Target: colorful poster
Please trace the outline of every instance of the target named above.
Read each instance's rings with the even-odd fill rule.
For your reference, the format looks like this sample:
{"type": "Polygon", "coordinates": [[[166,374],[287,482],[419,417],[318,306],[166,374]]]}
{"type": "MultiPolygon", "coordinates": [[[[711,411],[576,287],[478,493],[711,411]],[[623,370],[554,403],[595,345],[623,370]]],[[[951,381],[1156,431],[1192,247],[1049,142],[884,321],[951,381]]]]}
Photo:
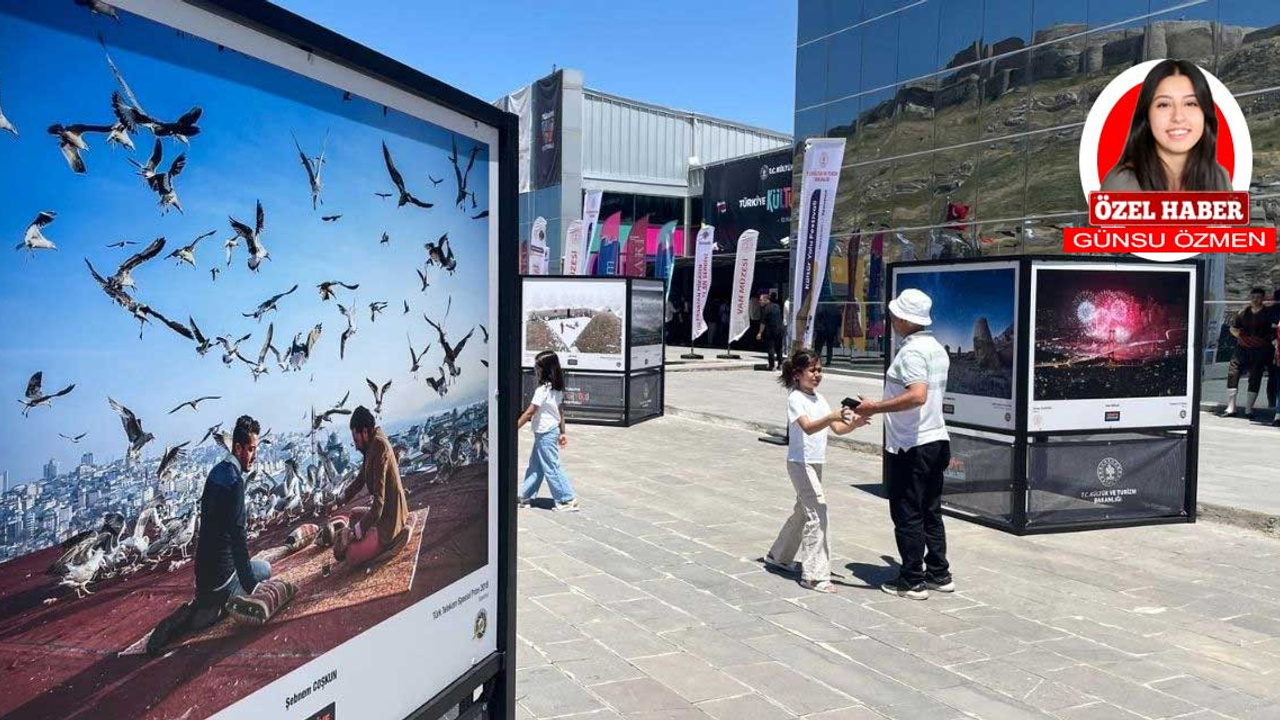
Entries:
{"type": "Polygon", "coordinates": [[[677,225],[677,221],[670,221],[661,227],[659,233],[658,250],[655,265],[655,276],[663,280],[666,284],[666,297],[669,297],[671,276],[674,268],[674,262],[675,256],[673,242],[677,225]]]}
{"type": "Polygon", "coordinates": [[[1194,301],[1198,269],[1192,265],[1109,263],[1069,263],[1045,261],[1033,263],[1031,281],[1031,324],[1032,372],[1027,380],[1030,403],[1029,428],[1034,431],[1190,426],[1194,357],[1191,350],[1197,310],[1194,301]]]}
{"type": "Polygon", "coordinates": [[[522,361],[524,368],[532,368],[538,352],[550,350],[558,353],[565,369],[625,371],[624,339],[626,335],[626,280],[527,278],[523,281],[522,361]]]}
{"type": "Polygon", "coordinates": [[[750,304],[752,300],[752,287],[759,233],[754,230],[745,230],[738,238],[735,261],[730,311],[729,342],[738,340],[750,326],[750,304]]]}
{"type": "Polygon", "coordinates": [[[792,287],[792,316],[788,325],[793,345],[809,346],[812,342],[813,320],[826,270],[830,227],[845,146],[845,138],[814,138],[806,141],[799,209],[800,214],[796,244],[796,257],[792,287]]]}
{"type": "Polygon", "coordinates": [[[621,253],[620,240],[621,212],[615,212],[606,219],[601,226],[599,250],[596,257],[596,264],[594,270],[594,275],[611,277],[620,275],[622,258],[621,253]]]}
{"type": "Polygon", "coordinates": [[[0,453],[10,478],[0,500],[0,715],[9,718],[308,718],[333,707],[340,718],[403,719],[497,650],[497,458],[487,452],[497,421],[496,297],[498,132],[455,111],[185,2],[112,2],[110,18],[67,3],[0,4],[0,53],[5,113],[22,135],[0,134],[1,214],[27,223],[57,251],[37,243],[0,266],[0,304],[26,308],[0,320],[4,374],[27,390],[23,409],[10,400],[1,414],[0,453]],[[351,422],[369,419],[381,432],[353,434],[351,422]],[[363,510],[380,501],[386,511],[377,521],[363,510]],[[102,131],[72,129],[71,123],[101,125],[102,131]],[[61,121],[60,140],[42,131],[61,121]]]}
{"type": "Polygon", "coordinates": [[[562,274],[566,275],[575,276],[584,274],[582,270],[586,264],[586,255],[583,230],[583,220],[575,220],[571,221],[566,232],[564,244],[564,255],[562,261],[563,270],[562,274]]]}
{"type": "Polygon", "coordinates": [[[711,265],[715,230],[713,226],[703,225],[697,235],[695,247],[695,260],[693,276],[694,311],[691,340],[695,340],[707,330],[707,325],[704,315],[706,302],[709,295],[711,283],[711,265]]]}
{"type": "Polygon", "coordinates": [[[528,257],[526,275],[547,275],[549,268],[549,251],[546,236],[547,221],[542,217],[537,217],[532,226],[528,243],[528,257]]]}
{"type": "Polygon", "coordinates": [[[582,258],[588,261],[579,265],[576,273],[565,272],[565,274],[587,275],[598,274],[595,270],[595,257],[591,255],[591,246],[598,230],[599,216],[602,198],[602,190],[590,190],[585,192],[583,204],[582,221],[582,236],[580,241],[582,248],[582,258]]]}
{"type": "Polygon", "coordinates": [[[631,277],[644,277],[646,273],[645,240],[649,226],[649,217],[646,215],[629,228],[627,239],[627,259],[625,271],[625,275],[631,277]]]}

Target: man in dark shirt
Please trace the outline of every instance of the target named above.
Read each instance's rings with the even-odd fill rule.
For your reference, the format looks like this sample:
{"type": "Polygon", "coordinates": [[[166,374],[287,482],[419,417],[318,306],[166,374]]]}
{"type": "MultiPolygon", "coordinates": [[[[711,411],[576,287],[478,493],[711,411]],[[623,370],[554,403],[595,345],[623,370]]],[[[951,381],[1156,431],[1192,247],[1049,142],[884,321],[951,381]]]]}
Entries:
{"type": "Polygon", "coordinates": [[[200,502],[198,539],[195,555],[195,598],[176,610],[156,627],[147,645],[148,654],[158,655],[166,645],[184,634],[205,629],[225,616],[224,608],[229,598],[251,594],[258,583],[271,578],[271,567],[265,560],[250,560],[247,544],[244,475],[255,461],[260,431],[259,422],[247,415],[237,419],[232,440],[232,456],[215,466],[206,479],[200,502]]]}
{"type": "Polygon", "coordinates": [[[1250,304],[1238,312],[1232,320],[1230,334],[1237,339],[1237,346],[1229,366],[1227,379],[1228,403],[1224,415],[1233,415],[1237,413],[1238,384],[1242,373],[1247,373],[1248,380],[1245,415],[1252,418],[1254,405],[1273,352],[1272,341],[1273,333],[1270,310],[1265,307],[1265,289],[1257,286],[1250,291],[1250,304]]]}
{"type": "Polygon", "coordinates": [[[769,293],[760,292],[759,299],[761,323],[757,337],[757,341],[763,341],[766,346],[768,362],[768,370],[772,371],[783,362],[783,345],[785,338],[785,328],[782,308],[777,302],[776,296],[769,293]]]}

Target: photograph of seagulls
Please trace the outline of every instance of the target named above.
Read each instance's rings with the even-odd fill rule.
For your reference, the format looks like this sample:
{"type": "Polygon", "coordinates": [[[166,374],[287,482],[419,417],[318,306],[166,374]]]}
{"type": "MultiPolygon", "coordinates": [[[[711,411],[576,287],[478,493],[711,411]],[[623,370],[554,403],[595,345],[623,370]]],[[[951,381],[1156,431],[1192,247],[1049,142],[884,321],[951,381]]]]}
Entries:
{"type": "Polygon", "coordinates": [[[5,117],[2,106],[0,106],[0,130],[7,132],[13,135],[15,138],[20,136],[18,130],[9,119],[5,117]]]}
{"type": "MultiPolygon", "coordinates": [[[[489,454],[484,444],[494,397],[475,328],[493,320],[491,224],[472,221],[471,192],[482,209],[492,203],[494,141],[469,122],[442,126],[316,81],[108,4],[65,0],[0,7],[0,45],[20,60],[54,57],[59,61],[6,63],[0,74],[6,120],[0,120],[0,155],[22,174],[0,194],[14,256],[0,267],[0,302],[37,311],[6,314],[3,350],[15,362],[8,422],[0,443],[10,484],[35,488],[58,528],[20,537],[0,532],[0,606],[13,607],[13,588],[29,594],[38,613],[52,600],[68,652],[28,645],[36,663],[94,662],[103,672],[72,672],[78,684],[49,706],[49,716],[88,714],[156,720],[184,715],[172,698],[217,697],[190,717],[206,716],[485,565],[492,492],[489,454]],[[237,417],[251,414],[262,426],[255,463],[244,469],[247,540],[250,556],[286,549],[286,538],[308,523],[321,527],[369,498],[343,503],[362,463],[348,425],[358,405],[367,407],[396,448],[416,539],[403,580],[297,564],[326,550],[305,546],[271,565],[297,586],[300,612],[269,630],[308,640],[303,654],[262,662],[267,644],[227,622],[218,635],[175,644],[166,658],[143,658],[147,632],[184,600],[193,584],[202,492],[212,469],[230,457],[237,417]],[[138,682],[114,683],[110,678],[150,676],[151,664],[183,667],[190,679],[181,690],[160,684],[132,696],[138,682]],[[314,623],[320,602],[361,602],[366,615],[356,625],[314,623]],[[222,677],[234,661],[247,682],[206,694],[207,678],[222,677]],[[108,652],[82,656],[81,627],[104,636],[108,652]],[[455,153],[468,189],[460,208],[452,204],[455,153]],[[41,560],[28,581],[4,574],[27,558],[41,560]]],[[[57,696],[57,682],[0,666],[0,684],[37,693],[17,703],[57,696]]],[[[0,530],[11,525],[0,502],[0,530]]]]}

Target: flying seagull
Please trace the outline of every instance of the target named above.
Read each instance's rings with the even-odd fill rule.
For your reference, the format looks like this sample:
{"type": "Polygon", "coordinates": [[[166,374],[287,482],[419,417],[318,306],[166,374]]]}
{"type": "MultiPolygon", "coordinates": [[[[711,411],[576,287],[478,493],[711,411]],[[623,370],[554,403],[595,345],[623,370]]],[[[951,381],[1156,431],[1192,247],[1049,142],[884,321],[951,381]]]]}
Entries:
{"type": "Polygon", "coordinates": [[[486,218],[490,215],[488,209],[476,214],[471,216],[471,219],[477,220],[486,218]]]}
{"type": "Polygon", "coordinates": [[[189,320],[188,324],[193,336],[193,340],[197,343],[196,348],[197,353],[202,356],[206,354],[208,350],[212,347],[213,341],[206,337],[198,327],[193,317],[189,316],[189,320]]]}
{"type": "Polygon", "coordinates": [[[384,200],[392,197],[392,193],[375,192],[374,194],[384,200]]]}
{"type": "Polygon", "coordinates": [[[91,274],[100,287],[108,297],[131,314],[140,324],[140,338],[142,329],[149,320],[146,311],[146,306],[133,299],[118,283],[114,278],[110,280],[97,273],[89,260],[85,257],[85,262],[91,274]]]}
{"type": "Polygon", "coordinates": [[[74,0],[76,5],[87,8],[93,14],[99,14],[110,17],[118,23],[120,20],[115,7],[102,0],[74,0]]]}
{"type": "Polygon", "coordinates": [[[265,313],[278,310],[278,301],[299,289],[297,283],[287,291],[275,295],[269,298],[258,305],[255,311],[248,313],[241,313],[246,318],[251,317],[256,320],[260,321],[265,313]]]}
{"type": "Polygon", "coordinates": [[[56,245],[42,234],[42,229],[54,221],[57,212],[51,211],[41,211],[27,227],[22,242],[16,245],[15,249],[19,250],[26,249],[31,255],[36,250],[57,250],[56,245]]]}
{"type": "Polygon", "coordinates": [[[88,433],[87,432],[74,436],[70,436],[60,433],[59,432],[59,436],[69,441],[74,444],[78,444],[86,437],[88,433]]]}
{"type": "Polygon", "coordinates": [[[211,230],[197,237],[189,244],[175,250],[168,255],[167,258],[173,258],[179,261],[179,263],[186,263],[195,268],[195,258],[194,254],[196,247],[202,240],[215,234],[217,230],[211,230]]]}
{"type": "Polygon", "coordinates": [[[141,265],[157,256],[164,248],[166,240],[163,236],[156,239],[144,249],[125,260],[118,268],[116,273],[107,281],[121,288],[137,288],[130,273],[141,265]]]}
{"type": "Polygon", "coordinates": [[[220,269],[216,267],[210,268],[211,280],[212,282],[216,282],[220,271],[220,269]]]}
{"type": "Polygon", "coordinates": [[[421,292],[426,292],[430,283],[425,269],[416,269],[421,285],[421,292]]]}
{"type": "Polygon", "coordinates": [[[196,445],[197,447],[204,444],[207,440],[220,430],[223,422],[220,422],[209,428],[201,440],[196,445]]]}
{"type": "Polygon", "coordinates": [[[407,314],[410,312],[410,308],[408,303],[406,299],[403,302],[403,314],[407,314]]]}
{"type": "Polygon", "coordinates": [[[185,407],[191,407],[191,410],[198,411],[198,404],[208,400],[216,400],[221,399],[221,396],[203,396],[198,398],[184,402],[174,408],[167,413],[171,415],[174,414],[185,407]]]}
{"type": "Polygon", "coordinates": [[[145,445],[154,439],[154,435],[143,431],[141,420],[129,409],[109,397],[108,401],[113,410],[119,414],[124,429],[129,443],[126,453],[127,459],[136,459],[145,445]]]}
{"type": "Polygon", "coordinates": [[[163,454],[157,470],[157,479],[163,479],[172,467],[172,466],[184,453],[184,448],[191,443],[187,441],[172,447],[167,447],[163,454]]]}
{"type": "Polygon", "coordinates": [[[443,178],[438,179],[433,176],[428,175],[428,177],[433,186],[437,186],[443,182],[443,178]]]}
{"type": "Polygon", "coordinates": [[[356,328],[354,311],[354,307],[350,310],[341,304],[338,304],[338,308],[347,320],[347,326],[342,333],[340,337],[340,359],[345,359],[345,347],[348,341],[356,332],[356,328]]]}
{"type": "Polygon", "coordinates": [[[268,354],[274,354],[278,364],[279,360],[279,352],[273,345],[273,323],[270,323],[268,328],[265,339],[257,357],[256,363],[238,354],[239,359],[250,366],[254,381],[256,382],[260,376],[268,373],[268,366],[266,362],[266,358],[268,354]]]}
{"type": "Polygon", "coordinates": [[[32,409],[42,406],[50,407],[53,399],[67,395],[74,389],[75,384],[70,385],[60,391],[46,394],[42,388],[43,371],[38,371],[31,376],[28,382],[25,394],[25,399],[19,401],[24,407],[22,416],[26,417],[32,409]]]}
{"type": "Polygon", "coordinates": [[[433,204],[423,202],[415,197],[406,190],[404,180],[393,160],[389,149],[384,140],[382,146],[385,163],[391,179],[399,193],[398,207],[402,207],[407,204],[413,204],[423,208],[431,208],[433,204]]]}
{"type": "Polygon", "coordinates": [[[295,135],[293,138],[301,161],[308,178],[312,200],[313,210],[317,209],[317,205],[323,202],[320,198],[322,186],[320,175],[325,160],[324,156],[326,152],[328,132],[326,132],[319,157],[309,158],[302,149],[295,135]]]}
{"type": "Polygon", "coordinates": [[[439,378],[433,377],[424,378],[426,382],[440,397],[444,397],[448,391],[445,369],[442,365],[439,369],[439,378]]]}
{"type": "Polygon", "coordinates": [[[84,174],[87,168],[80,153],[89,149],[83,137],[84,133],[108,133],[112,131],[112,126],[100,125],[76,124],[66,125],[52,124],[46,132],[58,138],[59,148],[72,171],[78,174],[84,174]]]}
{"type": "Polygon", "coordinates": [[[314,408],[311,409],[311,423],[312,431],[316,432],[326,423],[330,422],[331,418],[336,415],[349,415],[353,412],[349,409],[335,408],[326,411],[318,415],[315,412],[314,408]]]}
{"type": "Polygon", "coordinates": [[[381,388],[373,381],[367,378],[366,381],[373,395],[375,403],[375,407],[374,411],[375,415],[380,415],[384,399],[387,392],[392,385],[392,381],[388,380],[381,388]]]}
{"type": "Polygon", "coordinates": [[[337,213],[336,215],[322,216],[322,221],[327,222],[333,222],[341,219],[342,215],[337,213]]]}
{"type": "Polygon", "coordinates": [[[5,117],[2,110],[0,110],[0,129],[9,132],[15,137],[19,137],[19,133],[15,126],[5,117]]]}
{"type": "Polygon", "coordinates": [[[376,301],[369,304],[369,307],[371,315],[371,323],[375,322],[378,314],[382,312],[387,308],[388,304],[387,302],[380,301],[376,301]]]}
{"type": "Polygon", "coordinates": [[[321,283],[317,286],[321,301],[327,301],[333,299],[336,295],[335,287],[340,287],[353,291],[359,288],[359,284],[348,284],[341,281],[334,280],[332,281],[326,281],[321,283]]]}
{"type": "Polygon", "coordinates": [[[194,340],[194,336],[192,332],[186,325],[168,318],[147,305],[143,304],[139,307],[143,314],[159,320],[173,331],[187,339],[194,340]]]}
{"type": "Polygon", "coordinates": [[[193,107],[173,122],[162,121],[149,114],[144,110],[112,59],[103,38],[99,36],[108,64],[120,88],[112,94],[112,108],[118,122],[129,132],[136,132],[138,127],[146,127],[156,138],[171,137],[188,144],[190,137],[199,134],[200,128],[196,125],[202,114],[201,108],[197,106],[193,107]]]}
{"type": "MultiPolygon", "coordinates": [[[[234,218],[229,216],[230,224],[237,237],[245,240],[249,253],[248,266],[251,271],[256,271],[262,261],[271,257],[261,242],[260,236],[264,228],[265,215],[260,199],[256,205],[256,212],[255,225],[252,227],[234,218]]],[[[228,249],[228,258],[231,250],[232,244],[228,249]]]]}
{"type": "Polygon", "coordinates": [[[158,137],[154,144],[153,151],[147,163],[143,165],[129,157],[129,162],[139,169],[139,173],[144,179],[148,185],[159,197],[159,204],[164,214],[171,205],[182,214],[183,210],[172,181],[185,169],[186,155],[181,153],[171,164],[166,172],[159,172],[159,166],[163,158],[163,149],[161,141],[158,137]]]}
{"type": "Polygon", "coordinates": [[[457,262],[448,240],[448,233],[444,233],[436,243],[426,242],[424,246],[428,253],[427,264],[440,266],[452,275],[456,270],[457,262]]]}
{"type": "Polygon", "coordinates": [[[467,185],[470,173],[480,150],[480,145],[474,145],[470,152],[466,170],[462,171],[458,155],[456,136],[451,136],[452,150],[450,160],[454,170],[457,186],[456,205],[461,208],[466,198],[468,190],[467,185]]]}
{"type": "Polygon", "coordinates": [[[309,360],[312,351],[322,332],[322,323],[317,323],[307,335],[305,341],[301,341],[301,332],[295,335],[285,359],[291,369],[297,371],[309,360]]]}
{"type": "Polygon", "coordinates": [[[215,339],[224,348],[224,353],[222,357],[222,362],[229,367],[239,355],[238,346],[242,343],[250,339],[251,334],[246,334],[232,342],[231,338],[226,336],[220,336],[215,339]]]}
{"type": "Polygon", "coordinates": [[[109,244],[105,247],[112,249],[121,249],[125,247],[139,244],[141,244],[137,241],[122,240],[117,242],[109,244]]]}
{"type": "Polygon", "coordinates": [[[448,368],[450,376],[454,378],[459,377],[461,370],[456,366],[456,361],[468,341],[474,332],[474,327],[454,346],[449,344],[442,328],[424,314],[424,318],[437,332],[440,346],[444,354],[444,361],[448,368]]]}
{"type": "Polygon", "coordinates": [[[411,362],[410,373],[416,373],[420,370],[421,362],[431,347],[429,342],[421,353],[415,353],[411,339],[406,335],[409,345],[409,351],[411,362]]]}
{"type": "Polygon", "coordinates": [[[388,233],[385,231],[381,234],[380,244],[389,245],[390,237],[388,233]]]}

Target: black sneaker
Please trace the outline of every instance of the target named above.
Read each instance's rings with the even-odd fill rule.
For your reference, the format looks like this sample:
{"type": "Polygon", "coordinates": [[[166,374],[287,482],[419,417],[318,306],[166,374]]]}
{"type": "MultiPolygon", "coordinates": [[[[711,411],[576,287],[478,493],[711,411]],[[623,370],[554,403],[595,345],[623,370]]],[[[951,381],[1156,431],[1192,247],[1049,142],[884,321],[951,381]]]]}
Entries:
{"type": "Polygon", "coordinates": [[[950,593],[954,592],[956,588],[954,579],[949,575],[942,579],[932,579],[926,576],[925,585],[927,589],[944,593],[950,593]]]}
{"type": "Polygon", "coordinates": [[[928,590],[924,582],[913,585],[907,583],[900,578],[890,582],[884,583],[881,587],[882,591],[888,594],[914,600],[928,600],[928,590]]]}

